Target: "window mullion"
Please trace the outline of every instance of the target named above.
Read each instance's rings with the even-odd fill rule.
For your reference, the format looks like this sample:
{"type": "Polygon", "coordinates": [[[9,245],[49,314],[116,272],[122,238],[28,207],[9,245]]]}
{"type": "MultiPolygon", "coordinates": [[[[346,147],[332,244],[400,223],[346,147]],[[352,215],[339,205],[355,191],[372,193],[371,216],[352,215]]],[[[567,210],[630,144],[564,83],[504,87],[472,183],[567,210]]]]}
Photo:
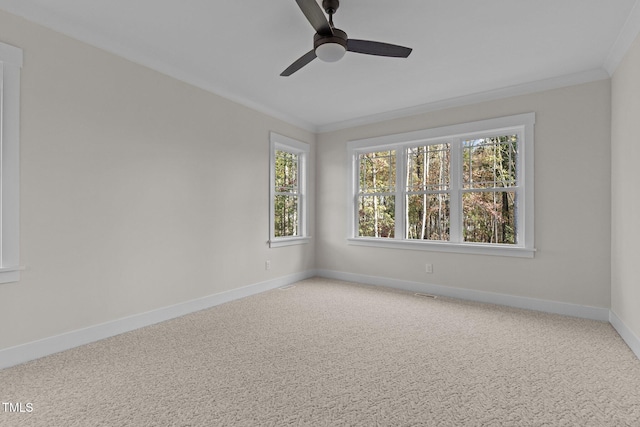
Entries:
{"type": "Polygon", "coordinates": [[[297,184],[296,193],[297,191],[298,229],[299,235],[303,236],[307,236],[307,226],[306,199],[304,203],[305,194],[306,184],[305,180],[306,172],[305,170],[306,166],[306,154],[301,152],[298,156],[297,184]]]}
{"type": "Polygon", "coordinates": [[[396,178],[395,201],[395,231],[394,233],[395,239],[406,239],[406,189],[407,185],[406,181],[407,159],[407,147],[403,147],[396,150],[396,178]]]}
{"type": "Polygon", "coordinates": [[[459,138],[451,141],[450,166],[450,242],[462,242],[462,224],[463,220],[462,209],[462,164],[463,160],[462,147],[462,140],[459,138]]]}
{"type": "Polygon", "coordinates": [[[352,173],[350,179],[350,191],[349,195],[350,199],[347,206],[349,207],[347,218],[348,220],[347,228],[348,232],[348,237],[359,237],[359,202],[361,191],[359,178],[360,174],[359,153],[355,150],[350,152],[349,158],[350,164],[350,169],[352,173]]]}

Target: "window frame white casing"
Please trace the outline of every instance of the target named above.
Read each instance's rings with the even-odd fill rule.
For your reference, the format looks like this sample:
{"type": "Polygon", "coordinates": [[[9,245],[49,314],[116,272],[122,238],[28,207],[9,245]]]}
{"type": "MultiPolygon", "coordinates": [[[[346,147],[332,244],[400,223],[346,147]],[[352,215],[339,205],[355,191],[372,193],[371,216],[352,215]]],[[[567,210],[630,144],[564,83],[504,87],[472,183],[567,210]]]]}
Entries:
{"type": "Polygon", "coordinates": [[[19,138],[20,116],[20,72],[23,61],[23,54],[22,49],[0,42],[0,283],[19,282],[21,268],[19,261],[19,138]]]}
{"type": "Polygon", "coordinates": [[[269,238],[268,243],[270,248],[280,247],[294,245],[305,244],[309,242],[311,238],[308,234],[308,160],[311,145],[279,134],[274,132],[270,132],[269,201],[269,238]],[[275,230],[275,156],[277,150],[287,151],[298,155],[298,223],[299,236],[275,237],[275,230]]]}
{"type": "Polygon", "coordinates": [[[347,228],[347,242],[352,245],[445,252],[532,258],[535,254],[534,237],[534,135],[535,113],[527,113],[428,129],[392,135],[349,141],[347,145],[348,168],[350,180],[347,196],[348,221],[347,228]],[[461,229],[453,226],[454,221],[461,223],[462,210],[457,195],[463,192],[460,185],[462,174],[460,158],[462,140],[471,137],[494,136],[511,132],[519,134],[518,171],[518,215],[517,219],[518,229],[517,245],[462,242],[461,229]],[[423,144],[428,145],[439,143],[451,143],[451,200],[452,223],[451,241],[429,241],[409,239],[404,239],[404,206],[405,202],[402,189],[405,170],[407,148],[423,144]],[[358,155],[365,152],[390,150],[396,150],[398,169],[396,175],[396,209],[395,238],[357,237],[358,223],[357,201],[359,186],[358,155]]]}

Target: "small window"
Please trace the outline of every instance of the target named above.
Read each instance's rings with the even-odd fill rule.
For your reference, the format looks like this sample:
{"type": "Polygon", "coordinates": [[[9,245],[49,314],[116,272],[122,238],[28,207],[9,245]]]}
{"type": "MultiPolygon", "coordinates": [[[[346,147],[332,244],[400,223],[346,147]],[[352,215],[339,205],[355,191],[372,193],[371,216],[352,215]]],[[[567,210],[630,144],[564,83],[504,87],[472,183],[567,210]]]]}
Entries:
{"type": "Polygon", "coordinates": [[[20,71],[22,64],[22,50],[12,46],[0,43],[0,283],[16,282],[20,280],[19,249],[19,155],[20,71]]]}
{"type": "Polygon", "coordinates": [[[350,142],[348,147],[351,160],[352,194],[349,210],[351,228],[349,241],[353,244],[457,252],[532,257],[534,252],[533,238],[533,127],[535,116],[532,113],[390,136],[350,142]]]}
{"type": "Polygon", "coordinates": [[[307,193],[306,189],[307,175],[307,161],[309,150],[309,145],[271,132],[270,143],[270,237],[269,242],[272,247],[304,243],[308,242],[307,227],[307,193]]]}
{"type": "Polygon", "coordinates": [[[275,177],[274,200],[274,237],[298,237],[300,232],[299,224],[300,210],[299,170],[300,155],[289,151],[276,149],[275,154],[275,177]]]}

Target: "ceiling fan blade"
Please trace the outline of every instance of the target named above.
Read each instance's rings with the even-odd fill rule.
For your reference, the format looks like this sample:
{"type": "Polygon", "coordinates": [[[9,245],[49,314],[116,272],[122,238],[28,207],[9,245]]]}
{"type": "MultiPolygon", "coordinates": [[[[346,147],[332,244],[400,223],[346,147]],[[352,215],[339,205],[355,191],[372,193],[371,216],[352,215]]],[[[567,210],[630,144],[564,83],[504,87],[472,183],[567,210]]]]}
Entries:
{"type": "Polygon", "coordinates": [[[312,26],[319,35],[332,35],[333,31],[323,11],[315,0],[296,0],[298,5],[312,26]]]}
{"type": "Polygon", "coordinates": [[[347,50],[353,52],[364,54],[392,57],[400,57],[405,58],[409,56],[413,49],[407,47],[385,43],[372,41],[352,39],[348,39],[347,44],[347,50]]]}
{"type": "Polygon", "coordinates": [[[312,50],[302,56],[288,67],[288,68],[281,73],[280,76],[289,76],[297,71],[309,63],[316,58],[315,50],[312,50]]]}

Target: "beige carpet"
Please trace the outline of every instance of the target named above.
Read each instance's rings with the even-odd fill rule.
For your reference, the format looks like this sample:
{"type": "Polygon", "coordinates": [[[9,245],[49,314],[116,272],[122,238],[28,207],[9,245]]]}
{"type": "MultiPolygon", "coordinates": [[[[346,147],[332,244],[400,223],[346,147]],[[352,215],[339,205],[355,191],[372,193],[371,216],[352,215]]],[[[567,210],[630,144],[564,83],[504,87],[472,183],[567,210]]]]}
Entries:
{"type": "Polygon", "coordinates": [[[313,278],[286,290],[275,290],[0,371],[0,401],[32,403],[31,413],[7,413],[0,408],[0,426],[299,426],[640,426],[640,362],[608,323],[599,322],[442,298],[433,300],[398,291],[313,278]]]}

